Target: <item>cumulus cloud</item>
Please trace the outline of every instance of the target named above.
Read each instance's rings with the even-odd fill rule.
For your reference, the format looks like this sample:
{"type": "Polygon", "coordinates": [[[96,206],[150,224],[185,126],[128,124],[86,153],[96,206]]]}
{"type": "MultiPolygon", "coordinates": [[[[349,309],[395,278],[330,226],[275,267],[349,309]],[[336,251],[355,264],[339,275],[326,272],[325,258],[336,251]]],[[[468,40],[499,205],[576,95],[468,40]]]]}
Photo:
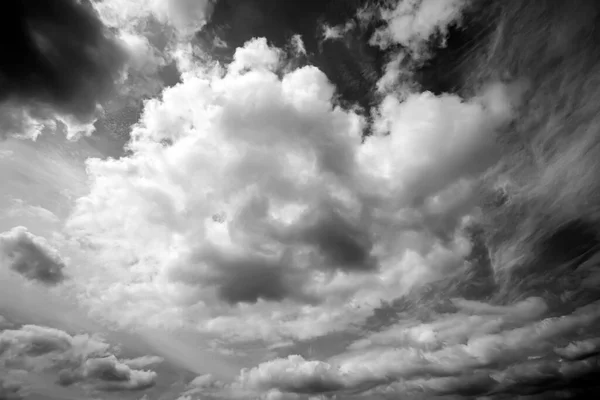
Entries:
{"type": "Polygon", "coordinates": [[[90,132],[91,124],[98,115],[99,105],[109,97],[114,88],[114,84],[126,59],[126,55],[119,43],[110,35],[87,3],[71,0],[51,3],[41,0],[9,2],[5,8],[6,16],[10,15],[2,26],[3,45],[16,51],[4,52],[0,61],[0,80],[3,86],[0,108],[0,137],[13,136],[35,138],[45,129],[56,127],[57,122],[67,126],[69,136],[90,132]]]}
{"type": "Polygon", "coordinates": [[[48,285],[55,285],[63,281],[66,277],[64,273],[65,263],[56,249],[51,246],[44,238],[35,235],[31,233],[24,227],[15,227],[9,231],[0,233],[0,258],[3,266],[17,273],[30,280],[39,282],[48,285]]]}
{"type": "Polygon", "coordinates": [[[153,386],[157,375],[154,371],[137,369],[118,359],[110,350],[110,346],[100,338],[87,335],[72,335],[64,331],[43,326],[33,325],[25,325],[18,328],[6,329],[0,332],[0,365],[11,370],[25,370],[31,373],[51,372],[55,374],[57,383],[64,386],[80,384],[87,389],[110,391],[125,390],[142,390],[153,386]]]}
{"type": "Polygon", "coordinates": [[[378,110],[376,134],[362,141],[363,116],[337,106],[334,86],[320,70],[309,66],[282,72],[282,50],[268,46],[265,39],[256,39],[237,49],[233,62],[226,67],[202,67],[182,47],[179,57],[183,82],[165,90],[161,98],[148,101],[141,119],[131,133],[130,156],[115,160],[88,160],[88,170],[92,184],[90,195],[81,198],[67,225],[71,234],[96,246],[98,259],[112,260],[99,269],[104,287],[87,287],[86,292],[102,291],[102,303],[89,296],[89,304],[115,315],[122,309],[128,315],[120,321],[165,321],[166,315],[183,315],[200,322],[195,328],[227,336],[250,338],[313,337],[364,319],[382,300],[391,301],[416,283],[439,278],[448,269],[458,266],[471,248],[463,230],[467,220],[470,183],[494,161],[494,131],[509,122],[521,92],[521,85],[488,85],[478,96],[465,100],[451,95],[413,94],[405,100],[390,95],[378,110]],[[450,215],[444,239],[424,229],[428,217],[450,215]],[[122,306],[137,297],[143,298],[148,310],[122,306]],[[269,322],[274,315],[287,321],[276,327],[269,322]],[[451,197],[451,208],[439,205],[451,197]],[[355,304],[365,307],[357,313],[355,304]]]}

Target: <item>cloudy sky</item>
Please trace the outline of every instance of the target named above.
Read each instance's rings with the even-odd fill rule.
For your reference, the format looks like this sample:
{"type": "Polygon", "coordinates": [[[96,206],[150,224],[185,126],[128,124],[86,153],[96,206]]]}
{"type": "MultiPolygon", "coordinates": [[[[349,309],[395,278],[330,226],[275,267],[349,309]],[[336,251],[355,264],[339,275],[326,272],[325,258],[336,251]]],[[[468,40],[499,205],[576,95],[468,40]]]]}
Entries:
{"type": "Polygon", "coordinates": [[[171,400],[258,399],[262,400],[389,399],[577,399],[600,395],[600,158],[600,4],[594,1],[411,0],[7,0],[0,29],[0,237],[0,400],[171,400]]]}

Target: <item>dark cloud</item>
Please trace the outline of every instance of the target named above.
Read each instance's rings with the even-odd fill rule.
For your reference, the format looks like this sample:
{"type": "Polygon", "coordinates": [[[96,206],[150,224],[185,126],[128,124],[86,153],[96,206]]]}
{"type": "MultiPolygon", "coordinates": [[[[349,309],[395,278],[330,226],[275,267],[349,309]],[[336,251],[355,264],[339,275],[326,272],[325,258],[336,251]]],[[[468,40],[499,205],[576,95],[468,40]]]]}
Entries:
{"type": "Polygon", "coordinates": [[[3,4],[3,20],[0,30],[0,42],[4,50],[0,56],[0,104],[2,119],[0,136],[4,137],[9,134],[23,135],[27,124],[27,116],[39,120],[53,119],[56,115],[73,119],[80,123],[91,123],[96,115],[97,107],[112,91],[126,58],[124,51],[102,24],[87,1],[69,0],[54,1],[36,0],[10,0],[3,4]]]}
{"type": "Polygon", "coordinates": [[[299,271],[295,272],[289,269],[284,260],[278,257],[270,257],[266,255],[254,254],[241,255],[229,254],[215,248],[203,248],[192,257],[179,265],[171,273],[171,279],[190,285],[205,285],[215,288],[220,299],[232,305],[240,303],[255,303],[262,299],[266,301],[282,301],[286,299],[296,300],[311,301],[309,297],[303,293],[303,274],[299,271]],[[211,271],[207,273],[202,271],[201,265],[211,265],[211,271]]]}
{"type": "Polygon", "coordinates": [[[371,271],[377,268],[377,261],[370,255],[373,245],[368,233],[361,229],[359,222],[350,221],[341,214],[335,210],[326,207],[318,211],[314,217],[308,216],[302,226],[298,228],[301,233],[298,239],[302,242],[315,247],[322,257],[320,264],[327,269],[337,269],[349,271],[371,271]]]}
{"type": "Polygon", "coordinates": [[[260,299],[275,301],[280,301],[287,297],[292,290],[285,284],[285,273],[282,266],[271,263],[265,260],[250,260],[237,261],[230,265],[231,274],[223,275],[217,279],[219,289],[219,293],[222,299],[232,304],[239,303],[255,303],[260,299]]]}
{"type": "Polygon", "coordinates": [[[35,236],[23,227],[16,227],[11,230],[6,232],[0,233],[0,259],[6,267],[28,279],[49,285],[55,285],[61,282],[65,279],[64,270],[65,266],[64,262],[56,250],[47,243],[43,238],[35,236]]]}

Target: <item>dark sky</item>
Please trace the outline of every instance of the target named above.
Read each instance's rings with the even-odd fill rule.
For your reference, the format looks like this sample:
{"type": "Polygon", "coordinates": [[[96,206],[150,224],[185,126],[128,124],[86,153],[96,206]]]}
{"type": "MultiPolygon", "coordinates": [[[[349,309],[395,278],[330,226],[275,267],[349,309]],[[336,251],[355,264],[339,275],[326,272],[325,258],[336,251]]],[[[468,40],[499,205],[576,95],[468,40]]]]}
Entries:
{"type": "Polygon", "coordinates": [[[88,122],[95,116],[96,104],[107,99],[112,93],[115,81],[126,58],[124,51],[109,34],[88,3],[75,0],[46,1],[42,0],[9,0],[3,3],[3,15],[0,27],[0,44],[3,50],[0,56],[0,101],[28,109],[42,117],[58,112],[74,117],[82,122],[88,122]]]}

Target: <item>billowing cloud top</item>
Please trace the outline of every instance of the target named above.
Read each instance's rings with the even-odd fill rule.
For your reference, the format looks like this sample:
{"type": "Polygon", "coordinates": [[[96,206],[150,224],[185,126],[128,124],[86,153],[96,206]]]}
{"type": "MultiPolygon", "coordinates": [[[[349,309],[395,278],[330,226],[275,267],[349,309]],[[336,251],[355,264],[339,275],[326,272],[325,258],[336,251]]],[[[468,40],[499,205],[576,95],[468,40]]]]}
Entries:
{"type": "MultiPolygon", "coordinates": [[[[461,232],[463,214],[457,211],[447,233],[457,237],[445,243],[414,225],[425,216],[446,213],[445,206],[460,210],[471,188],[470,178],[493,163],[493,131],[509,121],[519,92],[511,86],[497,84],[484,88],[479,95],[467,101],[451,95],[412,94],[403,101],[391,95],[381,104],[375,135],[362,140],[363,117],[335,105],[334,88],[325,75],[314,67],[307,66],[279,75],[282,53],[258,38],[237,49],[233,62],[228,67],[203,70],[191,63],[181,83],[164,91],[162,98],[147,102],[141,121],[131,132],[130,156],[115,160],[88,160],[88,171],[93,182],[90,195],[80,199],[68,225],[70,232],[96,246],[98,257],[111,257],[117,247],[132,258],[127,267],[114,260],[115,269],[101,270],[105,277],[117,273],[122,284],[103,287],[103,302],[93,307],[111,307],[126,291],[135,296],[159,290],[152,318],[163,318],[155,310],[175,312],[185,303],[196,303],[195,318],[207,321],[197,328],[222,335],[240,335],[236,324],[245,324],[245,338],[308,338],[365,318],[365,311],[357,313],[343,304],[358,304],[372,310],[380,300],[392,300],[415,283],[434,279],[469,252],[469,244],[461,232]],[[276,327],[269,326],[269,315],[279,315],[288,321],[276,327]],[[438,195],[451,197],[454,204],[439,205],[438,195]],[[411,242],[423,251],[406,252],[406,244],[411,242]],[[314,319],[322,322],[311,328],[307,322],[314,319]],[[251,321],[241,321],[253,314],[251,321]]],[[[138,308],[128,316],[137,320],[151,317],[138,308]]]]}

